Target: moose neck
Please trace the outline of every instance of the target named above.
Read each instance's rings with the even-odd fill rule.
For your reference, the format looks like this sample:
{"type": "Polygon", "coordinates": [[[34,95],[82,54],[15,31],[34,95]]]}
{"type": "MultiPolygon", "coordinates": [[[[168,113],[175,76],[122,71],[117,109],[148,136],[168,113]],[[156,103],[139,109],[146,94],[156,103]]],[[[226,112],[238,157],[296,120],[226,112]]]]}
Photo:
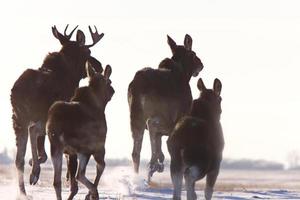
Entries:
{"type": "Polygon", "coordinates": [[[210,123],[211,123],[215,124],[220,122],[220,114],[216,114],[210,107],[207,102],[201,101],[201,99],[197,99],[199,100],[194,100],[191,113],[191,116],[201,119],[202,119],[210,123]]]}
{"type": "Polygon", "coordinates": [[[193,73],[191,69],[192,69],[192,66],[189,66],[189,64],[187,64],[183,58],[179,57],[173,56],[171,59],[176,63],[179,68],[179,71],[181,74],[180,78],[181,77],[183,81],[189,83],[190,80],[193,73]]]}
{"type": "Polygon", "coordinates": [[[63,51],[62,54],[67,64],[67,71],[68,75],[67,76],[69,80],[68,80],[74,87],[74,91],[79,85],[79,83],[82,78],[86,78],[84,76],[84,70],[85,62],[86,60],[78,58],[77,56],[65,54],[63,51]]]}
{"type": "Polygon", "coordinates": [[[75,94],[72,98],[71,100],[74,101],[78,101],[90,109],[88,109],[91,113],[104,114],[105,109],[107,102],[103,101],[101,97],[99,98],[97,94],[96,95],[92,88],[88,87],[82,87],[77,89],[76,88],[75,94]],[[98,100],[101,99],[100,101],[98,100]]]}
{"type": "Polygon", "coordinates": [[[53,52],[55,53],[51,53],[45,58],[43,63],[39,70],[51,74],[52,79],[56,79],[55,80],[60,86],[64,92],[62,93],[67,94],[66,97],[68,99],[74,94],[74,90],[79,86],[79,81],[83,78],[82,74],[79,69],[79,63],[76,64],[76,59],[72,60],[73,59],[65,55],[61,52],[53,52]]]}

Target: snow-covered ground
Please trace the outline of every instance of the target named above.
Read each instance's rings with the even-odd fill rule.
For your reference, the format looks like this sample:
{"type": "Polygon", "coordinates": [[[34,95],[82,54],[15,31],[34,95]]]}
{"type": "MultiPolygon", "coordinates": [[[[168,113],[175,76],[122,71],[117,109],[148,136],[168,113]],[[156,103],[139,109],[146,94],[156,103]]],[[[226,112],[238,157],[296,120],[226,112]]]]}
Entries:
{"type": "MultiPolygon", "coordinates": [[[[254,171],[232,170],[222,170],[219,176],[215,189],[213,199],[228,199],[232,200],[253,199],[300,199],[300,171],[254,171]]],[[[131,167],[109,167],[108,165],[102,177],[98,188],[100,199],[121,199],[132,200],[139,199],[143,200],[158,199],[172,199],[172,186],[170,180],[168,170],[161,174],[155,174],[150,185],[145,182],[146,172],[142,171],[138,176],[133,173],[131,167]]],[[[28,195],[35,200],[51,200],[55,199],[55,193],[52,185],[53,173],[51,166],[43,167],[42,170],[40,180],[36,186],[31,186],[28,184],[29,168],[30,167],[26,166],[26,187],[28,195]]],[[[17,198],[17,186],[15,169],[13,165],[10,166],[0,166],[0,200],[12,200],[17,198]]],[[[87,189],[81,184],[77,195],[74,199],[78,200],[83,199],[87,193],[87,189]]],[[[203,187],[204,181],[202,180],[197,185],[197,191],[198,199],[204,199],[203,194],[203,187]]],[[[66,199],[69,193],[68,184],[63,176],[63,199],[66,199]]],[[[88,167],[88,177],[93,179],[95,170],[93,166],[88,167]]],[[[183,199],[185,199],[185,191],[183,191],[183,199]]]]}

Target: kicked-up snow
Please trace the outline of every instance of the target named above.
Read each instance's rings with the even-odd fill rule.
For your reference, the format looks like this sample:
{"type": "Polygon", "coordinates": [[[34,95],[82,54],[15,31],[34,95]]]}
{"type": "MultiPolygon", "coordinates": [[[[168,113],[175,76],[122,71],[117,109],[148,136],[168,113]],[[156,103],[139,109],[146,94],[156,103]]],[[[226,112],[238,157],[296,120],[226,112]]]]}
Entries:
{"type": "MultiPolygon", "coordinates": [[[[214,192],[213,199],[219,200],[222,199],[234,200],[255,199],[300,199],[300,171],[255,171],[233,170],[221,170],[214,192]]],[[[168,170],[160,174],[155,174],[151,183],[147,183],[146,178],[146,170],[142,171],[139,175],[134,174],[131,167],[110,167],[108,166],[104,172],[98,188],[100,199],[110,199],[115,200],[119,199],[130,200],[157,200],[172,199],[172,186],[168,170]]],[[[53,172],[51,166],[43,166],[39,182],[34,186],[29,185],[28,180],[29,172],[26,165],[25,179],[27,192],[29,199],[38,200],[55,200],[55,194],[53,186],[52,188],[53,172]]],[[[18,195],[15,167],[11,165],[9,166],[0,166],[0,200],[13,200],[18,199],[23,200],[25,198],[18,195]]],[[[87,193],[87,189],[81,184],[79,184],[79,190],[74,199],[79,200],[84,199],[87,193]]],[[[62,179],[63,185],[63,199],[67,199],[69,192],[68,183],[66,180],[64,170],[62,179]]],[[[204,181],[203,179],[196,184],[198,199],[204,199],[203,193],[204,181]]],[[[94,178],[95,171],[94,166],[89,166],[87,173],[90,179],[94,178]]],[[[186,193],[183,188],[182,199],[186,199],[185,197],[186,193]]]]}

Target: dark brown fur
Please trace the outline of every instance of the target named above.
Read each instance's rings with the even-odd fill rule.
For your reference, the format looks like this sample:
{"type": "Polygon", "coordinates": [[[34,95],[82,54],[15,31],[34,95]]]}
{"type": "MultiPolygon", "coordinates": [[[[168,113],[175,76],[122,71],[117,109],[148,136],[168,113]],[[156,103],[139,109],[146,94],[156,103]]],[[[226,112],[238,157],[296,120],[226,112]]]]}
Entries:
{"type": "Polygon", "coordinates": [[[202,62],[191,49],[192,47],[192,38],[188,35],[185,36],[184,46],[178,46],[168,35],[168,43],[172,51],[173,55],[171,59],[167,58],[162,61],[158,69],[145,68],[137,72],[129,85],[128,92],[128,98],[130,113],[130,123],[134,145],[132,153],[132,156],[135,172],[138,172],[140,159],[140,154],[144,130],[146,128],[149,130],[151,143],[152,155],[150,163],[149,179],[155,171],[163,172],[163,166],[164,156],[161,150],[161,137],[164,135],[169,135],[178,119],[189,112],[192,101],[192,97],[189,82],[192,75],[197,76],[203,67],[202,62]]]}
{"type": "Polygon", "coordinates": [[[85,67],[85,63],[88,59],[92,62],[98,62],[97,70],[103,71],[101,65],[95,58],[90,56],[89,46],[84,45],[85,37],[82,31],[77,30],[77,41],[70,41],[71,36],[75,29],[68,35],[63,35],[57,31],[55,25],[52,29],[54,35],[63,46],[59,52],[50,53],[44,60],[43,64],[38,70],[28,69],[18,78],[11,90],[11,102],[13,110],[13,127],[15,132],[17,149],[16,162],[16,166],[18,170],[19,188],[21,193],[26,194],[23,175],[24,171],[24,158],[26,151],[26,146],[28,138],[28,131],[30,136],[32,152],[32,171],[30,177],[30,184],[35,184],[38,180],[40,172],[40,163],[45,162],[47,158],[44,148],[45,130],[45,125],[47,117],[47,113],[49,108],[54,101],[61,100],[69,100],[74,93],[74,89],[78,87],[80,79],[86,77],[85,67]]]}
{"type": "Polygon", "coordinates": [[[86,69],[89,70],[89,86],[77,89],[74,96],[70,102],[59,101],[53,104],[49,110],[46,129],[51,145],[51,156],[54,168],[54,185],[57,197],[58,200],[61,200],[61,178],[62,158],[63,152],[69,155],[68,165],[69,169],[71,184],[71,193],[68,199],[72,199],[76,194],[78,189],[77,182],[75,178],[76,169],[77,171],[77,179],[89,189],[89,193],[86,199],[98,199],[97,186],[105,166],[104,158],[105,152],[105,142],[107,129],[105,115],[104,113],[106,105],[110,100],[114,93],[109,77],[111,73],[111,67],[107,66],[104,73],[104,76],[94,71],[89,64],[86,69]],[[91,183],[85,176],[86,166],[91,155],[92,155],[97,163],[97,175],[94,183],[91,183]],[[79,165],[77,170],[77,156],[79,160],[79,165]]]}
{"type": "Polygon", "coordinates": [[[222,153],[224,146],[224,141],[222,129],[220,122],[221,106],[221,99],[220,95],[221,89],[221,83],[217,78],[214,83],[214,90],[206,89],[201,79],[198,82],[198,87],[201,92],[201,94],[199,98],[193,101],[191,116],[186,116],[179,120],[172,134],[167,141],[169,152],[171,156],[171,175],[174,188],[174,192],[173,199],[180,199],[181,195],[181,188],[183,175],[185,179],[188,200],[196,199],[196,195],[194,191],[194,186],[196,181],[203,178],[206,175],[205,199],[211,199],[214,185],[217,178],[222,158],[222,153]]]}

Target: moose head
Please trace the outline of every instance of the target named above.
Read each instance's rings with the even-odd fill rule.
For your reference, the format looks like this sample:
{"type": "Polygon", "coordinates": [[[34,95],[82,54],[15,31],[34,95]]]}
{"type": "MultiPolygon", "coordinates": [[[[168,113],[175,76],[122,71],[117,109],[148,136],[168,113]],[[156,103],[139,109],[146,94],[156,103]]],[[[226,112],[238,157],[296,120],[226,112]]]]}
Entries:
{"type": "Polygon", "coordinates": [[[173,55],[171,59],[178,63],[184,68],[183,71],[185,71],[188,79],[192,76],[196,77],[203,68],[203,65],[200,59],[192,49],[192,39],[190,35],[186,34],[184,40],[184,45],[177,45],[175,41],[169,36],[167,36],[168,42],[169,45],[173,55]]]}
{"type": "Polygon", "coordinates": [[[109,78],[112,72],[112,69],[110,65],[107,65],[104,71],[103,75],[102,76],[102,71],[100,72],[95,71],[94,67],[88,62],[86,64],[86,72],[89,79],[89,86],[93,91],[97,98],[97,105],[101,106],[101,107],[105,108],[105,106],[111,99],[115,91],[111,85],[111,81],[109,78]]]}
{"type": "MultiPolygon", "coordinates": [[[[218,121],[220,120],[220,116],[222,111],[221,107],[221,103],[222,99],[220,95],[221,93],[222,85],[220,80],[216,78],[213,85],[213,89],[207,89],[204,83],[200,77],[197,84],[197,86],[200,92],[200,96],[198,100],[194,102],[193,109],[201,109],[201,111],[199,110],[196,112],[202,115],[206,115],[210,119],[218,121]],[[194,105],[196,104],[201,104],[199,105],[194,105]]],[[[195,112],[195,110],[192,111],[195,112]]]]}
{"type": "MultiPolygon", "coordinates": [[[[93,59],[90,54],[91,54],[90,48],[92,47],[100,41],[104,35],[104,33],[99,34],[97,29],[94,25],[95,31],[94,33],[89,25],[89,29],[93,42],[94,43],[87,45],[85,43],[85,37],[84,33],[80,30],[77,30],[76,39],[76,41],[71,41],[71,38],[74,32],[77,28],[79,26],[77,26],[68,34],[67,35],[67,30],[69,25],[67,25],[64,31],[64,34],[60,33],[54,25],[52,28],[52,32],[55,38],[58,39],[62,46],[60,53],[62,53],[68,64],[72,69],[72,72],[74,72],[74,74],[79,75],[79,78],[85,78],[87,75],[85,69],[85,65],[86,61],[93,59]]],[[[99,65],[93,65],[96,67],[96,71],[98,71],[102,70],[101,64],[99,65]]]]}

